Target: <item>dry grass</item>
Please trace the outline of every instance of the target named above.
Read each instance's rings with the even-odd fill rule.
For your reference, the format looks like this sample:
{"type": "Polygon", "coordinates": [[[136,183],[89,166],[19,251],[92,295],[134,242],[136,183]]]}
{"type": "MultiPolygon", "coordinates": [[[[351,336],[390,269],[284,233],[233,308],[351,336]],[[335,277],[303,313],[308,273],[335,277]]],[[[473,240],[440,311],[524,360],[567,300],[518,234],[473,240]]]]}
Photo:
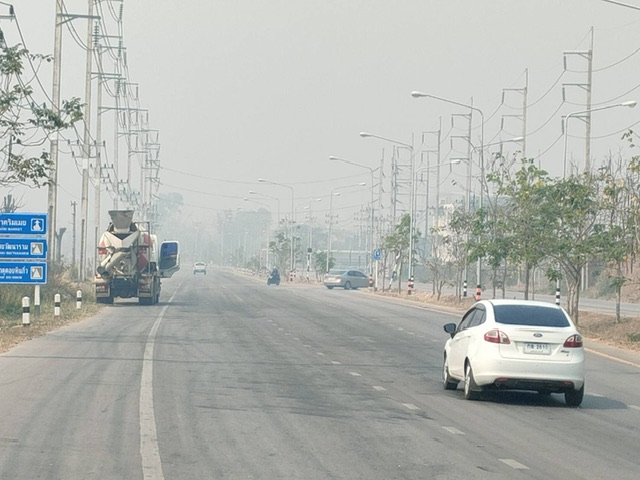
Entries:
{"type": "Polygon", "coordinates": [[[43,306],[43,308],[38,316],[31,313],[29,326],[23,326],[22,321],[22,314],[15,318],[0,318],[0,353],[8,350],[20,343],[45,334],[66,325],[77,322],[94,314],[101,308],[93,302],[83,302],[81,310],[77,310],[75,300],[63,301],[61,302],[60,315],[55,317],[52,306],[43,306]]]}
{"type": "Polygon", "coordinates": [[[636,317],[622,317],[620,322],[616,323],[615,316],[610,316],[581,311],[579,330],[585,337],[605,344],[640,352],[640,318],[636,317]]]}

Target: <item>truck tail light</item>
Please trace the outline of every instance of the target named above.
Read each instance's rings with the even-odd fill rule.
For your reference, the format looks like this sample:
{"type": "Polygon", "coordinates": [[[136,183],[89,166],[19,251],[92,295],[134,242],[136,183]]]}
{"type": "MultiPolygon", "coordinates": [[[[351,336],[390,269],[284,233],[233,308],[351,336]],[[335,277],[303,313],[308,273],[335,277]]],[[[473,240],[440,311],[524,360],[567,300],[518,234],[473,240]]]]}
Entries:
{"type": "Polygon", "coordinates": [[[484,335],[484,340],[491,343],[506,344],[510,344],[510,340],[507,334],[497,329],[488,331],[484,335]]]}

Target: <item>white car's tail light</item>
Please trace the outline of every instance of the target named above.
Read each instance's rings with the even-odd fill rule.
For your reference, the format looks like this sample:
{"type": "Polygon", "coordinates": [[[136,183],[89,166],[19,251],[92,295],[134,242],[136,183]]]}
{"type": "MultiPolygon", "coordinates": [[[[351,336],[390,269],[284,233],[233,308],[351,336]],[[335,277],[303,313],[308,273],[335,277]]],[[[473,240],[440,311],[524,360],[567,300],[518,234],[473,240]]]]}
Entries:
{"type": "Polygon", "coordinates": [[[572,335],[566,339],[563,345],[566,348],[579,348],[583,347],[583,340],[580,334],[575,334],[573,335],[572,335]]]}
{"type": "Polygon", "coordinates": [[[511,344],[509,337],[503,332],[497,329],[488,331],[484,335],[484,340],[491,343],[506,344],[511,344]]]}

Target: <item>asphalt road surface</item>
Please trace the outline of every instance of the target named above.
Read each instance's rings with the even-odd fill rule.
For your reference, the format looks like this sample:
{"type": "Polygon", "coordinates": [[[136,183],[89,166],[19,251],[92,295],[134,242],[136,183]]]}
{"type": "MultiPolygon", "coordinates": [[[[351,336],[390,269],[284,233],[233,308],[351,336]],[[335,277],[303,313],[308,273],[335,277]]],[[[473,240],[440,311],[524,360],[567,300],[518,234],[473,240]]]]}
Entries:
{"type": "Polygon", "coordinates": [[[603,355],[589,348],[585,400],[580,408],[567,408],[562,395],[541,396],[534,393],[490,394],[480,401],[464,401],[462,391],[444,391],[441,382],[442,347],[446,339],[442,324],[457,320],[457,315],[372,296],[360,291],[328,290],[320,286],[289,285],[269,286],[261,280],[210,270],[206,277],[185,272],[165,282],[160,304],[143,307],[132,301],[120,301],[92,318],[25,343],[0,356],[0,480],[69,479],[249,479],[344,480],[439,479],[639,479],[640,465],[640,358],[631,355],[620,361],[613,352],[603,355]]]}

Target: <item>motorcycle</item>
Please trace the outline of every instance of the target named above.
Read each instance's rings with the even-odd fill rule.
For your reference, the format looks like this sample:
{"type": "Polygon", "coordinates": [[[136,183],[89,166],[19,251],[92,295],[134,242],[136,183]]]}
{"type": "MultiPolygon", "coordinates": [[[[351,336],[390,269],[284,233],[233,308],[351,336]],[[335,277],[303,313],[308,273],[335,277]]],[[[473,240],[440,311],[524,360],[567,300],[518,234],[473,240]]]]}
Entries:
{"type": "Polygon", "coordinates": [[[274,270],[269,275],[267,279],[267,285],[272,285],[270,284],[279,285],[280,283],[280,276],[279,272],[274,270]]]}

